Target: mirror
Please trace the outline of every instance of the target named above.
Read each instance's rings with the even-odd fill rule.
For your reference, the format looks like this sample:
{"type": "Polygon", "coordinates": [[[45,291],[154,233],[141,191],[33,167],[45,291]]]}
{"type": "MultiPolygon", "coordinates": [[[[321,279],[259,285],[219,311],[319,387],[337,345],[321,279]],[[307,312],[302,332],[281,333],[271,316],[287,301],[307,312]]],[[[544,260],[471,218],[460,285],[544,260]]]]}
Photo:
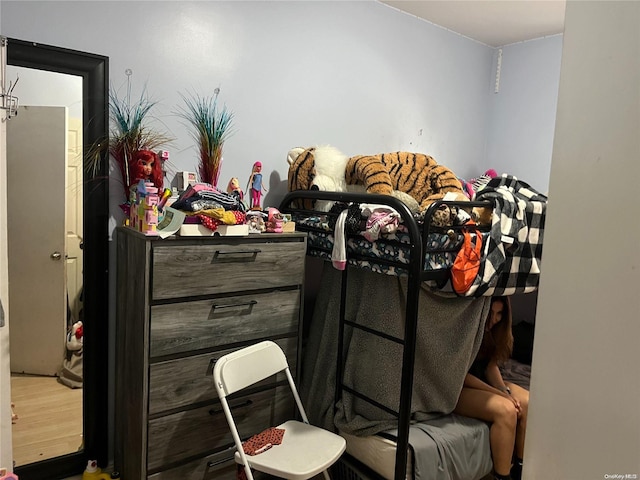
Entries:
{"type": "Polygon", "coordinates": [[[83,262],[82,239],[83,181],[82,108],[82,77],[9,65],[5,68],[7,78],[16,79],[21,101],[17,113],[6,123],[7,145],[7,212],[9,299],[11,314],[10,344],[11,398],[17,419],[12,420],[13,466],[20,466],[78,451],[81,447],[83,435],[82,424],[83,339],[80,325],[83,320],[82,300],[83,262]],[[25,192],[47,192],[43,195],[25,195],[25,192]],[[33,301],[33,292],[38,292],[38,302],[33,301]],[[24,211],[30,212],[26,222],[24,211]],[[48,205],[43,208],[43,197],[48,205]]]}
{"type": "MultiPolygon", "coordinates": [[[[109,344],[108,291],[108,166],[105,152],[97,170],[89,173],[85,168],[82,177],[82,202],[75,211],[81,211],[82,232],[78,232],[81,239],[82,275],[75,283],[73,298],[78,298],[78,283],[82,284],[81,304],[75,301],[70,301],[71,317],[79,315],[80,304],[83,321],[82,374],[82,438],[76,448],[71,448],[69,452],[54,457],[17,466],[15,472],[21,479],[32,480],[62,478],[83,472],[87,459],[97,459],[100,464],[105,465],[108,457],[108,361],[109,344]]],[[[13,39],[7,39],[7,65],[74,76],[81,80],[82,144],[84,150],[108,139],[108,57],[13,39]]],[[[43,168],[53,161],[48,156],[36,159],[43,168]]],[[[39,332],[33,332],[33,342],[37,344],[39,332]]],[[[13,93],[20,98],[19,83],[13,93]]],[[[48,196],[43,194],[42,198],[45,208],[48,196]]],[[[49,261],[56,261],[54,250],[49,261]]],[[[57,252],[62,254],[63,262],[68,252],[57,252]]],[[[55,423],[57,415],[52,415],[51,423],[55,423]]],[[[65,327],[68,317],[64,315],[65,327]]],[[[7,138],[8,145],[12,140],[7,138]]]]}

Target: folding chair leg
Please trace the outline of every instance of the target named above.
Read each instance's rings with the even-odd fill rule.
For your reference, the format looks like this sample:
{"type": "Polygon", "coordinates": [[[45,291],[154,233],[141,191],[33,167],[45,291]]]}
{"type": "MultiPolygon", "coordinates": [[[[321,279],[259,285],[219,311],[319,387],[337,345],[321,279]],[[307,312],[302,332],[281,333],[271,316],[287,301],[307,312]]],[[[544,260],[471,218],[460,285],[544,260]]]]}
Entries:
{"type": "Polygon", "coordinates": [[[242,466],[242,467],[245,473],[246,477],[247,480],[254,480],[254,478],[250,466],[249,468],[247,464],[243,465],[242,466]]]}

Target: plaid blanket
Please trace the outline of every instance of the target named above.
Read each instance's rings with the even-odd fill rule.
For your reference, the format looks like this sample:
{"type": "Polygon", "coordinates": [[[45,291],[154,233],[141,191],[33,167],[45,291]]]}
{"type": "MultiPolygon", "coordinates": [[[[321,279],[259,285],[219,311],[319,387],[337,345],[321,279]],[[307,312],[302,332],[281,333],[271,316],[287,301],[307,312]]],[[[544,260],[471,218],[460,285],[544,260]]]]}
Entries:
{"type": "Polygon", "coordinates": [[[539,281],[547,197],[513,176],[504,174],[493,179],[475,195],[475,200],[490,200],[493,204],[492,227],[484,247],[483,258],[478,275],[474,283],[464,296],[497,296],[531,292],[537,289],[539,281]]]}

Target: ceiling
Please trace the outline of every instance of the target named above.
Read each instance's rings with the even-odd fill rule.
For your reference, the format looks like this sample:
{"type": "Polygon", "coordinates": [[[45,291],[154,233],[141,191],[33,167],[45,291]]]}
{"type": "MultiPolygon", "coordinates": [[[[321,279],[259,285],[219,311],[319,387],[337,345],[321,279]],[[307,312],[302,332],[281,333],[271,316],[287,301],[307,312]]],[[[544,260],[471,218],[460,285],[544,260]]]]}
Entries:
{"type": "Polygon", "coordinates": [[[565,0],[387,0],[383,3],[490,46],[497,47],[563,32],[564,22],[565,0]]]}

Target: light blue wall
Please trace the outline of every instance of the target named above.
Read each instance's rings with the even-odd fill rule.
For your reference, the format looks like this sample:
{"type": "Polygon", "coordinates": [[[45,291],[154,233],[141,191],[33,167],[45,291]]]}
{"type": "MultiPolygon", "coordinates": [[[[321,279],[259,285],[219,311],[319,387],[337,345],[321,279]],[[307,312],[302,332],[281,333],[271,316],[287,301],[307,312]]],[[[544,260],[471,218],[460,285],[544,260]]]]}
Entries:
{"type": "MultiPolygon", "coordinates": [[[[562,34],[503,47],[498,94],[494,93],[490,111],[486,162],[489,168],[493,168],[499,173],[508,172],[542,192],[548,191],[556,113],[562,51],[562,34]]],[[[496,49],[494,56],[494,67],[498,53],[496,49]]],[[[495,92],[493,81],[490,90],[495,92]]]]}
{"type": "MultiPolygon", "coordinates": [[[[559,72],[561,38],[529,42],[503,48],[501,94],[493,94],[495,50],[374,1],[200,1],[196,2],[38,1],[4,1],[0,2],[1,35],[109,56],[111,84],[122,93],[126,88],[125,69],[132,69],[134,99],[145,85],[152,98],[159,101],[155,125],[177,138],[170,150],[173,170],[195,170],[197,162],[193,143],[186,128],[173,113],[181,102],[179,92],[195,91],[201,95],[210,95],[215,87],[221,87],[221,99],[235,114],[236,133],[226,143],[220,184],[237,175],[245,185],[254,161],[261,160],[269,191],[264,204],[277,204],[286,189],[286,154],[290,147],[329,143],[350,155],[400,150],[426,152],[464,178],[473,178],[489,168],[510,172],[544,191],[548,182],[559,72]],[[520,122],[520,131],[510,129],[520,122]],[[532,75],[525,67],[535,66],[532,75]]],[[[116,174],[111,181],[113,227],[122,217],[117,205],[123,200],[116,174]]],[[[110,275],[110,324],[114,325],[115,277],[110,275]]],[[[109,270],[115,271],[113,244],[109,270]]]]}
{"type": "Polygon", "coordinates": [[[245,185],[255,160],[262,161],[272,194],[264,202],[277,202],[285,189],[287,151],[292,147],[330,143],[350,155],[400,150],[420,151],[428,153],[463,177],[475,172],[467,167],[484,159],[487,134],[486,117],[492,99],[486,89],[491,76],[492,49],[373,1],[251,2],[116,2],[2,1],[2,32],[5,36],[35,41],[109,56],[112,86],[124,93],[127,79],[124,71],[131,68],[134,92],[139,92],[145,83],[151,97],[161,102],[154,114],[176,141],[170,149],[175,170],[195,170],[196,156],[189,133],[173,113],[182,101],[177,93],[192,90],[207,96],[219,85],[222,99],[235,114],[236,133],[226,144],[220,181],[224,184],[234,175],[245,185]]]}
{"type": "MultiPolygon", "coordinates": [[[[275,205],[285,191],[286,153],[293,146],[332,144],[349,155],[399,150],[420,151],[430,154],[464,178],[474,178],[489,168],[513,174],[545,192],[548,186],[562,44],[561,35],[503,47],[500,92],[494,93],[496,50],[373,1],[279,1],[121,2],[3,1],[0,5],[2,35],[106,55],[109,59],[112,87],[124,95],[127,81],[125,69],[132,69],[133,98],[137,98],[143,86],[157,102],[155,126],[176,138],[171,147],[171,171],[195,170],[197,163],[193,140],[175,111],[182,102],[178,93],[192,91],[208,96],[219,85],[222,100],[235,114],[236,132],[226,144],[220,183],[236,175],[244,186],[254,161],[262,160],[271,193],[265,200],[275,205]]],[[[114,206],[121,200],[118,186],[113,184],[114,206]]]]}

